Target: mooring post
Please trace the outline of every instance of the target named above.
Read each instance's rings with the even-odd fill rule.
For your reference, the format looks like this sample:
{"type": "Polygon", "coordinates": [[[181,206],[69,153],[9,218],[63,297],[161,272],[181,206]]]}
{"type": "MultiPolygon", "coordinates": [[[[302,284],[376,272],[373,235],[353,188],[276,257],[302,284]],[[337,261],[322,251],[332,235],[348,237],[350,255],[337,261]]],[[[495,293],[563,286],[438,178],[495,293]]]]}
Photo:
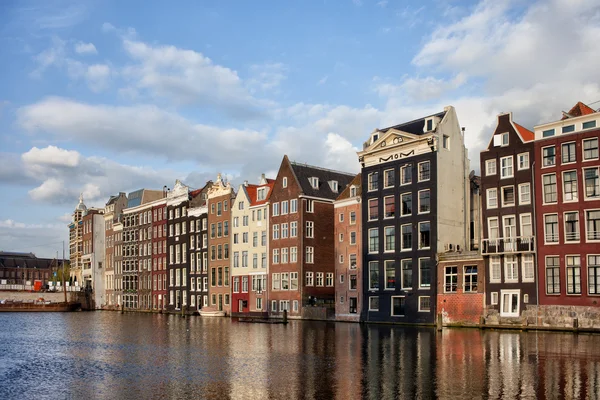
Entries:
{"type": "Polygon", "coordinates": [[[286,324],[288,323],[288,319],[287,310],[284,310],[283,313],[283,323],[286,324]]]}
{"type": "Polygon", "coordinates": [[[438,331],[441,331],[442,329],[442,315],[440,312],[437,316],[436,325],[438,331]]]}

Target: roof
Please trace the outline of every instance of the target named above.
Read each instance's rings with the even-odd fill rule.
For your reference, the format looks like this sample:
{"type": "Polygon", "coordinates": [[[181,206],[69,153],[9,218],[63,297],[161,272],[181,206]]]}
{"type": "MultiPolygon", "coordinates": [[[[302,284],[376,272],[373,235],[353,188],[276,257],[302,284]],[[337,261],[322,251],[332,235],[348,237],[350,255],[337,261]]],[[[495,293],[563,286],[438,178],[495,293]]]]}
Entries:
{"type": "Polygon", "coordinates": [[[291,162],[291,167],[300,185],[304,195],[332,200],[335,200],[339,195],[339,188],[345,188],[356,175],[347,173],[326,169],[324,168],[291,162]],[[309,180],[312,177],[316,177],[319,181],[318,188],[313,188],[309,180]],[[329,181],[338,181],[338,191],[334,192],[329,184],[329,181]]]}
{"type": "Polygon", "coordinates": [[[248,184],[245,188],[247,194],[250,202],[250,206],[257,206],[262,205],[268,202],[275,182],[275,180],[271,179],[267,179],[267,184],[259,185],[252,184],[248,184]],[[264,200],[257,201],[257,193],[259,188],[269,188],[266,196],[264,200]]]}
{"type": "Polygon", "coordinates": [[[436,117],[443,119],[447,111],[444,111],[439,113],[428,116],[404,123],[386,128],[380,129],[378,130],[384,133],[391,129],[399,130],[417,135],[421,135],[424,134],[425,121],[427,118],[436,117]]]}
{"type": "MultiPolygon", "coordinates": [[[[32,253],[3,252],[0,252],[0,268],[34,268],[47,269],[61,260],[57,260],[48,258],[38,258],[32,253]]],[[[64,261],[68,263],[68,260],[64,261]]]]}
{"type": "Polygon", "coordinates": [[[560,120],[565,120],[565,119],[587,115],[595,113],[596,111],[590,107],[580,101],[578,101],[569,111],[568,113],[563,112],[563,116],[560,120]]]}
{"type": "Polygon", "coordinates": [[[361,188],[362,188],[361,184],[362,174],[358,173],[354,178],[344,189],[341,194],[337,197],[336,201],[343,200],[350,198],[350,189],[353,185],[357,188],[356,192],[356,196],[361,196],[361,188]]]}
{"type": "Polygon", "coordinates": [[[515,122],[513,122],[513,123],[521,137],[523,141],[524,142],[534,141],[535,136],[534,132],[531,131],[526,128],[515,122]]]}

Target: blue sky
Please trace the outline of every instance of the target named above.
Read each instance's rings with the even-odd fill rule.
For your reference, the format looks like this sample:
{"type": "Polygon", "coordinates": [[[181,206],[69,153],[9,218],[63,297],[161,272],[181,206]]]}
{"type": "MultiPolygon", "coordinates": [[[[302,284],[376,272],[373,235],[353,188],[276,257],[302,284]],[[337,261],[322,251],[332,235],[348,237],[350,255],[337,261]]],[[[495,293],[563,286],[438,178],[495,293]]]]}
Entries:
{"type": "Polygon", "coordinates": [[[540,122],[554,120],[578,100],[590,103],[600,100],[597,72],[600,62],[597,40],[600,35],[600,6],[593,0],[425,1],[178,1],[0,1],[0,152],[0,185],[4,194],[0,211],[0,250],[32,251],[43,257],[54,254],[68,234],[67,223],[81,191],[88,206],[102,206],[112,193],[173,185],[176,177],[195,187],[223,172],[235,183],[257,180],[262,172],[274,177],[284,153],[295,160],[353,172],[359,171],[355,152],[373,129],[403,122],[441,110],[446,105],[455,105],[461,125],[466,127],[466,141],[474,170],[499,112],[513,111],[515,120],[530,128],[540,122]]]}

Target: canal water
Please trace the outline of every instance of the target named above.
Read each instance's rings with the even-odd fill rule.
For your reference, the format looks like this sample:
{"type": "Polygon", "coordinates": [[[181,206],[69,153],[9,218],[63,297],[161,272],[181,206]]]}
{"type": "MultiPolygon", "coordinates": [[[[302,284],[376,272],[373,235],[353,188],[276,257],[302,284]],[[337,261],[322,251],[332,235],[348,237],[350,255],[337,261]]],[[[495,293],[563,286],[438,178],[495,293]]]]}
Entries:
{"type": "Polygon", "coordinates": [[[294,399],[430,399],[491,399],[540,398],[591,399],[600,398],[600,335],[554,333],[481,331],[473,329],[454,329],[441,332],[427,328],[406,328],[394,326],[292,321],[287,325],[248,324],[225,318],[182,318],[177,316],[152,314],[122,314],[113,312],[44,314],[0,314],[0,399],[294,399]]]}

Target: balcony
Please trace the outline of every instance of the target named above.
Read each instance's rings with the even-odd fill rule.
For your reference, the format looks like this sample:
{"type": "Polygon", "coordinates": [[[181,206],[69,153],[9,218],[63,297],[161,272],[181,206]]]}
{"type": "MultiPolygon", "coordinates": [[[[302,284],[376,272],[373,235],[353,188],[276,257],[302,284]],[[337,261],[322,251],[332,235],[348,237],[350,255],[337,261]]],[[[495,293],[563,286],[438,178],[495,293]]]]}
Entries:
{"type": "Polygon", "coordinates": [[[488,255],[512,254],[521,253],[535,252],[535,236],[526,236],[524,237],[514,237],[491,239],[482,239],[482,255],[488,255]]]}

